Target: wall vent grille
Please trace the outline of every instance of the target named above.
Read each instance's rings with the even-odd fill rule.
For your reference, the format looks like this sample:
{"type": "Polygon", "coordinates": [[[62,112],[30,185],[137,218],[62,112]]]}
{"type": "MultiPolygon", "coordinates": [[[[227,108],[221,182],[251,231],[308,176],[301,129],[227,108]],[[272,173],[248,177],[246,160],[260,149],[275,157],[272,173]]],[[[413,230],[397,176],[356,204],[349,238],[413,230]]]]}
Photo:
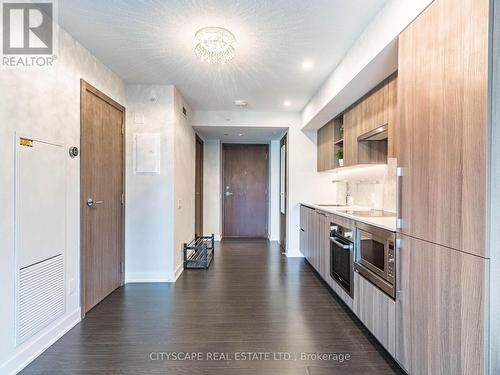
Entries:
{"type": "Polygon", "coordinates": [[[64,269],[63,255],[61,254],[27,267],[20,269],[18,275],[17,300],[17,327],[16,344],[19,345],[34,335],[59,317],[64,314],[65,308],[64,269]]]}

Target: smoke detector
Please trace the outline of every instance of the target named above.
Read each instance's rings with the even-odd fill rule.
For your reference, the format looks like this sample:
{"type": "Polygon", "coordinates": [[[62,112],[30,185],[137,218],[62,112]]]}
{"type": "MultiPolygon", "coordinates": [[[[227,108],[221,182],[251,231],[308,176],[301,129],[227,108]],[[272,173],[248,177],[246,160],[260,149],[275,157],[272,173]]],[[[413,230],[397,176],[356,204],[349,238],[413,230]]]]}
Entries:
{"type": "Polygon", "coordinates": [[[243,108],[247,107],[248,103],[246,100],[235,100],[234,103],[237,107],[242,108],[243,108]]]}

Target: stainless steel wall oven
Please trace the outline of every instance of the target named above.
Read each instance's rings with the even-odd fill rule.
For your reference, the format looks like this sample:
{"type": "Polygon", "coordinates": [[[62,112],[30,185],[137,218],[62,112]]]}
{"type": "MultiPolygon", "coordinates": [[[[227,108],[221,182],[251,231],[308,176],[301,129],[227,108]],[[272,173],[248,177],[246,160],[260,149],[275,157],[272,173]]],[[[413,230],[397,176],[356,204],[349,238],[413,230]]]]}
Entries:
{"type": "Polygon", "coordinates": [[[331,223],[330,230],[330,276],[352,297],[354,296],[353,273],[354,249],[354,230],[343,227],[335,223],[331,223]]]}

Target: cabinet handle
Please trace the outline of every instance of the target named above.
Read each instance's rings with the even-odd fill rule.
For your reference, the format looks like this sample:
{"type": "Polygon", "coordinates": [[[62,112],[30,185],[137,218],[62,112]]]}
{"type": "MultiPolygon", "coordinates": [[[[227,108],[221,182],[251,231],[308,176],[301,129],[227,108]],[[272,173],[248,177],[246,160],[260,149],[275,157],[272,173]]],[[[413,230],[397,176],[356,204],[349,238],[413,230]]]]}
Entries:
{"type": "Polygon", "coordinates": [[[398,167],[396,171],[397,179],[397,193],[396,210],[397,214],[396,225],[396,229],[402,229],[402,217],[401,213],[402,209],[402,191],[401,187],[403,174],[403,169],[402,167],[398,167]]]}

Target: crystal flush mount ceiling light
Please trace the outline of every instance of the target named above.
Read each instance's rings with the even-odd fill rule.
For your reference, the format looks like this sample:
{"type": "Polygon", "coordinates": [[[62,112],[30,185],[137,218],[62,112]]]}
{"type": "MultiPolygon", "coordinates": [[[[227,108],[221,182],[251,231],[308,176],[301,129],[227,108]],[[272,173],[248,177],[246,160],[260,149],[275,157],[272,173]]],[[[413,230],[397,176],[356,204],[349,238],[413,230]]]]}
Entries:
{"type": "Polygon", "coordinates": [[[235,51],[236,39],[232,33],[226,29],[217,27],[206,27],[197,31],[195,38],[194,51],[197,57],[206,62],[220,64],[224,64],[232,60],[235,56],[235,51]]]}

